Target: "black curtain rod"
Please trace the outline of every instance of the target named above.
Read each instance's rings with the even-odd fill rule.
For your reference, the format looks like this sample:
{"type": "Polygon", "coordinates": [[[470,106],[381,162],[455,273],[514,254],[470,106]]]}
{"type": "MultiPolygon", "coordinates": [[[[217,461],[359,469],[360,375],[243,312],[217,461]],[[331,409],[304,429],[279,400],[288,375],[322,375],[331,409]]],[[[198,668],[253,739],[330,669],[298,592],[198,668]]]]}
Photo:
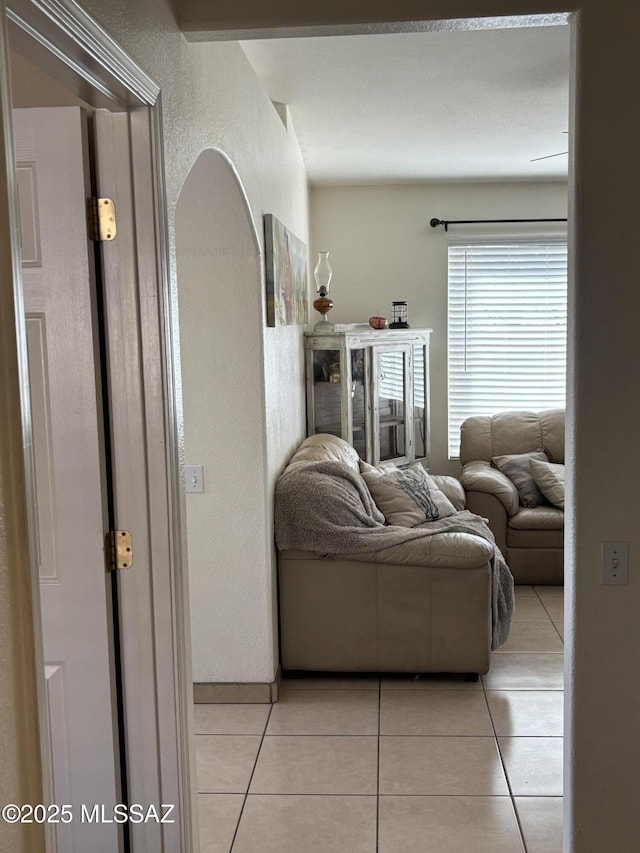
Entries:
{"type": "Polygon", "coordinates": [[[517,223],[561,222],[567,222],[566,218],[527,219],[481,220],[444,220],[436,218],[431,218],[430,223],[431,227],[435,228],[439,226],[444,226],[445,231],[448,231],[448,225],[468,224],[517,223]]]}

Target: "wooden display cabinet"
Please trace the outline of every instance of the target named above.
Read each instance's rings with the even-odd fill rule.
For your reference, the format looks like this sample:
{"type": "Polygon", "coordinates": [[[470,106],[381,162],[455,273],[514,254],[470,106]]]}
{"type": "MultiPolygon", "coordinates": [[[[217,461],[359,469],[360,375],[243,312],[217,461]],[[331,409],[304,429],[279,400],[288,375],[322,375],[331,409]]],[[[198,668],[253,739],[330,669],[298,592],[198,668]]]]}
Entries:
{"type": "Polygon", "coordinates": [[[390,460],[399,465],[409,465],[419,458],[428,469],[430,452],[429,346],[431,329],[373,330],[368,326],[349,326],[326,333],[311,332],[306,334],[307,434],[328,433],[340,436],[353,445],[362,459],[374,465],[390,460]]]}

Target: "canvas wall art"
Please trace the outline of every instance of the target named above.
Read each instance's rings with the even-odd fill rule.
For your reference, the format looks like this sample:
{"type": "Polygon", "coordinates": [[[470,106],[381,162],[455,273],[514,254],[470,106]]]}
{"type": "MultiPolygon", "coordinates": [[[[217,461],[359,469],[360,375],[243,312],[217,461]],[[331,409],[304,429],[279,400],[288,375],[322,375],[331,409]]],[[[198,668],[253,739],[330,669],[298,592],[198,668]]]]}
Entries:
{"type": "Polygon", "coordinates": [[[305,324],[308,319],[308,265],[306,245],[291,232],[271,213],[264,216],[265,238],[267,305],[267,325],[271,327],[294,324],[305,324]]]}

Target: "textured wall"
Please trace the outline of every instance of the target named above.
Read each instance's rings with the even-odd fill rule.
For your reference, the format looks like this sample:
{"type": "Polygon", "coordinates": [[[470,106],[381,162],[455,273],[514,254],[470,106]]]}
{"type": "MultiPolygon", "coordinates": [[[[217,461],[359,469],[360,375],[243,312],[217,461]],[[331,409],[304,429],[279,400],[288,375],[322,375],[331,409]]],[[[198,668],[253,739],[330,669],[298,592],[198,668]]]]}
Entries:
{"type": "MultiPolygon", "coordinates": [[[[571,238],[572,306],[568,459],[570,467],[568,509],[567,735],[566,852],[611,851],[634,853],[640,831],[637,792],[640,786],[640,740],[636,715],[640,699],[640,669],[636,664],[640,639],[640,578],[636,556],[640,551],[640,535],[635,517],[640,464],[636,450],[640,403],[637,392],[640,339],[638,334],[637,237],[640,230],[640,160],[636,154],[640,115],[634,107],[640,76],[640,54],[637,49],[640,7],[625,0],[571,0],[428,0],[376,0],[375,4],[344,0],[342,7],[307,6],[332,21],[370,21],[373,16],[415,20],[421,17],[471,17],[578,9],[574,60],[578,73],[572,89],[576,108],[571,159],[574,177],[570,190],[570,209],[574,222],[571,238]],[[617,538],[630,542],[630,584],[621,588],[600,585],[601,542],[617,538]]],[[[91,0],[85,4],[164,87],[170,216],[184,179],[203,148],[219,145],[230,154],[245,184],[252,209],[260,214],[261,200],[274,198],[274,213],[288,209],[287,196],[297,211],[289,223],[294,230],[304,218],[304,189],[293,192],[263,160],[263,146],[246,129],[241,116],[230,114],[231,98],[224,104],[218,90],[235,86],[233,45],[201,54],[187,50],[165,3],[155,0],[138,2],[91,0]]],[[[15,617],[1,638],[18,636],[15,617]]],[[[253,7],[263,24],[268,15],[262,2],[253,7]]],[[[0,223],[3,251],[8,245],[6,223],[0,223]]],[[[19,695],[11,686],[5,703],[19,695]]],[[[282,336],[283,350],[290,345],[288,332],[282,336]]],[[[5,704],[1,726],[8,720],[5,704]]]]}
{"type": "Polygon", "coordinates": [[[264,546],[264,530],[267,522],[263,484],[266,478],[264,452],[265,416],[262,366],[261,263],[258,240],[240,185],[227,160],[220,153],[209,150],[200,155],[181,193],[176,212],[176,235],[183,388],[186,463],[204,465],[205,492],[186,495],[188,551],[190,577],[193,677],[196,682],[231,680],[261,681],[273,666],[270,623],[264,602],[270,598],[270,564],[264,546]]]}
{"type": "MultiPolygon", "coordinates": [[[[515,182],[498,184],[437,183],[408,186],[313,188],[310,197],[312,244],[314,251],[328,248],[333,269],[332,294],[335,304],[330,316],[334,322],[365,322],[376,312],[391,318],[391,303],[393,299],[407,300],[410,326],[433,328],[431,348],[432,447],[432,467],[435,472],[458,474],[459,464],[448,460],[447,435],[447,235],[442,228],[434,229],[428,224],[431,217],[451,219],[556,218],[567,216],[567,185],[562,182],[521,184],[515,182]]],[[[470,232],[451,227],[451,236],[470,232]]],[[[482,234],[492,233],[488,227],[482,226],[482,234]]],[[[512,225],[507,233],[517,233],[512,225]]]]}
{"type": "MultiPolygon", "coordinates": [[[[198,140],[203,149],[184,182],[175,213],[175,266],[180,324],[185,464],[205,465],[205,493],[186,497],[194,681],[271,681],[277,666],[275,579],[271,506],[274,478],[304,433],[304,403],[301,370],[301,327],[266,329],[262,242],[262,214],[271,211],[306,242],[307,238],[306,179],[297,143],[259,87],[242,51],[235,45],[184,46],[203,67],[203,79],[216,81],[218,87],[195,93],[200,124],[203,111],[208,117],[207,133],[198,140]],[[237,165],[244,162],[245,176],[237,165]]],[[[195,118],[186,116],[176,124],[167,117],[167,136],[175,126],[195,127],[195,118]]],[[[167,173],[175,167],[168,153],[167,173]]]]}

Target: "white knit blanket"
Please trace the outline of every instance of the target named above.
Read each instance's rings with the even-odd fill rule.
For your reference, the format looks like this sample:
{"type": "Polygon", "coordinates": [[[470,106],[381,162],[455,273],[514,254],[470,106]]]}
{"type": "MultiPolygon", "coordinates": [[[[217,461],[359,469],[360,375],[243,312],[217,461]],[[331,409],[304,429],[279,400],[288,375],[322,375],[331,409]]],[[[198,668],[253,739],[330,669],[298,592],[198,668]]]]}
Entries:
{"type": "Polygon", "coordinates": [[[514,591],[513,578],[486,522],[480,517],[466,511],[412,528],[386,525],[361,475],[342,462],[326,460],[288,468],[275,484],[275,540],[279,550],[300,549],[323,555],[344,555],[378,551],[415,539],[443,533],[469,533],[490,541],[495,548],[492,560],[492,649],[500,648],[508,637],[514,606],[514,591]]]}

